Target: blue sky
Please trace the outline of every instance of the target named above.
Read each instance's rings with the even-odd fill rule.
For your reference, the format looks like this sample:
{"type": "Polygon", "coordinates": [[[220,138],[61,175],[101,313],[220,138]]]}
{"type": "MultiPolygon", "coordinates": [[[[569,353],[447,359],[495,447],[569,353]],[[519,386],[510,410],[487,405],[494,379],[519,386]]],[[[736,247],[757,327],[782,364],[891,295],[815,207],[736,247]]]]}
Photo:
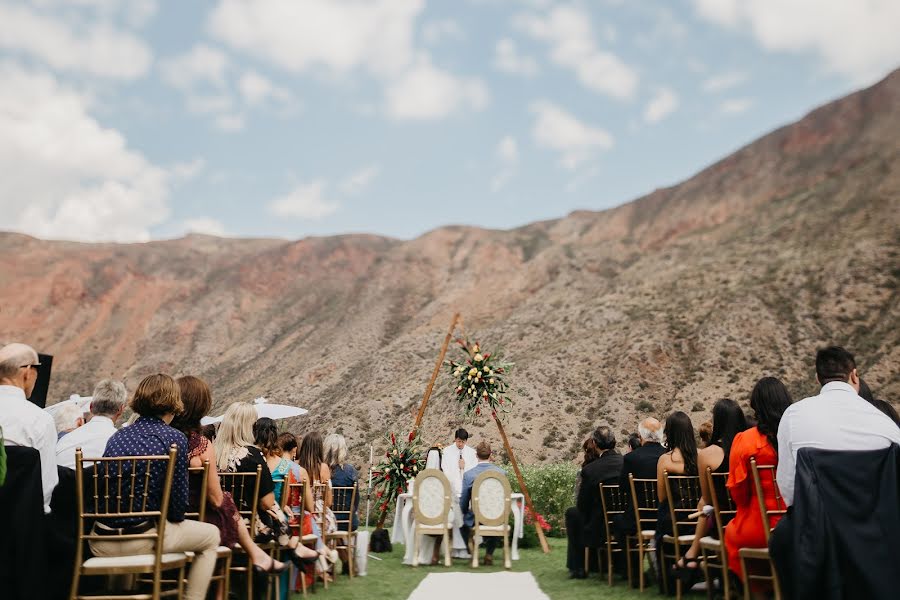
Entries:
{"type": "Polygon", "coordinates": [[[231,0],[176,2],[149,0],[0,0],[0,155],[0,227],[46,238],[128,241],[175,237],[194,231],[233,236],[300,237],[359,231],[408,239],[449,223],[508,228],[582,209],[600,210],[680,181],[767,131],[796,119],[818,105],[878,80],[900,63],[900,4],[891,0],[813,2],[809,0],[687,0],[630,2],[607,0],[231,0]]]}

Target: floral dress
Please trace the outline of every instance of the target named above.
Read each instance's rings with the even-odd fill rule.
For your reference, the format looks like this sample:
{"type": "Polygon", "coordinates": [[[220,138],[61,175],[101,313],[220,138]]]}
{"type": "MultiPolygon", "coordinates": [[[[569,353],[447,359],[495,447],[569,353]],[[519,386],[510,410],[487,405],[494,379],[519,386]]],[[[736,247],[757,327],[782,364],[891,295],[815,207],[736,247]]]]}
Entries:
{"type": "MultiPolygon", "coordinates": [[[[238,523],[240,516],[231,494],[224,491],[222,506],[215,506],[206,499],[199,499],[199,488],[191,487],[189,491],[190,497],[190,505],[194,509],[199,506],[201,501],[206,501],[205,522],[215,525],[220,532],[222,546],[232,547],[238,544],[238,523]]],[[[210,443],[208,439],[196,432],[191,432],[188,439],[188,459],[190,460],[205,453],[210,443]]]]}

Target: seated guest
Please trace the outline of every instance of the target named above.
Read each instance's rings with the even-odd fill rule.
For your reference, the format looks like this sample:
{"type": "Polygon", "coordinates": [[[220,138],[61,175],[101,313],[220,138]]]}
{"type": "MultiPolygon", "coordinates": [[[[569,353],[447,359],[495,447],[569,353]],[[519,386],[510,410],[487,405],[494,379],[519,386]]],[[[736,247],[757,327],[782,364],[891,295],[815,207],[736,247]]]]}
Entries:
{"type": "MultiPolygon", "coordinates": [[[[331,473],[331,487],[352,487],[357,489],[353,506],[332,506],[332,510],[349,510],[352,530],[357,530],[359,525],[358,508],[360,501],[358,486],[358,474],[354,466],[348,462],[348,450],[346,441],[343,435],[334,433],[325,437],[324,441],[325,461],[329,466],[331,473]]],[[[345,549],[341,550],[342,568],[343,574],[349,574],[349,564],[345,549]]],[[[337,525],[339,530],[347,530],[348,523],[340,521],[337,525]]],[[[343,520],[347,516],[341,515],[343,520]]]]}
{"type": "MultiPolygon", "coordinates": [[[[194,552],[195,556],[191,565],[184,597],[189,600],[204,600],[215,565],[220,536],[218,529],[213,525],[185,519],[185,512],[188,505],[188,444],[184,434],[170,426],[175,415],[183,410],[178,386],[170,376],[163,374],[147,376],[139,385],[131,402],[131,409],[139,416],[133,424],[118,431],[109,439],[104,457],[167,455],[172,444],[178,446],[162,552],[194,552]]],[[[110,489],[111,498],[148,495],[147,510],[159,510],[161,506],[165,475],[162,469],[151,469],[148,490],[144,489],[145,473],[138,472],[136,477],[122,476],[120,489],[110,489]]],[[[154,549],[152,539],[119,540],[90,540],[91,551],[97,556],[126,556],[152,553],[154,549]]],[[[132,519],[100,519],[94,529],[142,529],[146,522],[136,522],[132,519]]],[[[117,476],[118,463],[110,463],[109,477],[117,476]]],[[[138,471],[143,471],[146,465],[139,465],[138,471]]]]}
{"type": "MultiPolygon", "coordinates": [[[[833,346],[818,350],[816,357],[816,379],[822,386],[819,394],[792,404],[784,413],[779,425],[777,437],[778,458],[777,483],[785,502],[790,508],[793,504],[797,453],[802,448],[843,451],[881,450],[900,443],[900,428],[885,414],[858,395],[860,378],[853,355],[842,347],[833,346]]],[[[790,512],[777,526],[770,540],[770,552],[776,565],[783,562],[792,552],[792,516],[790,512]]],[[[794,589],[789,573],[779,572],[783,589],[794,589]]]]}
{"type": "Polygon", "coordinates": [[[660,458],[666,451],[662,445],[663,435],[661,423],[656,418],[648,417],[638,425],[638,433],[641,439],[641,446],[624,456],[619,484],[621,489],[625,492],[626,505],[624,514],[614,520],[615,529],[622,538],[622,544],[624,548],[624,535],[632,535],[636,533],[636,529],[630,491],[629,475],[633,475],[634,479],[655,479],[657,475],[657,466],[660,458]]]}
{"type": "Polygon", "coordinates": [[[859,383],[859,396],[860,396],[886,415],[900,427],[900,416],[894,407],[888,402],[882,399],[876,399],[871,389],[861,377],[859,383]]]}
{"type": "Polygon", "coordinates": [[[216,458],[214,446],[200,432],[201,428],[200,419],[208,414],[212,404],[211,393],[207,384],[197,377],[189,376],[177,379],[184,410],[172,421],[172,426],[186,435],[188,442],[190,467],[201,467],[207,460],[211,466],[208,474],[206,498],[197,498],[198,489],[191,490],[192,504],[199,506],[199,502],[206,502],[205,521],[216,526],[220,530],[221,544],[230,548],[239,544],[247,554],[256,571],[277,573],[284,570],[285,565],[271,557],[255,543],[238,511],[231,494],[222,490],[219,474],[215,468],[216,458]]]}
{"type": "MultiPolygon", "coordinates": [[[[729,473],[729,456],[735,436],[747,429],[746,417],[737,402],[727,398],[716,401],[712,413],[712,425],[707,446],[698,452],[698,472],[703,475],[709,467],[713,473],[729,473]]],[[[702,516],[698,520],[693,543],[673,569],[679,571],[683,580],[692,584],[700,575],[698,557],[700,553],[700,541],[707,533],[710,527],[710,520],[702,516]]],[[[701,497],[698,504],[698,511],[702,511],[705,506],[712,504],[712,495],[714,491],[710,490],[705,475],[700,478],[701,497]]]]}
{"type": "Polygon", "coordinates": [[[71,432],[83,426],[85,422],[83,413],[76,403],[70,402],[66,402],[55,411],[53,416],[57,434],[57,440],[61,439],[71,432]]]}
{"type": "Polygon", "coordinates": [[[50,504],[53,490],[58,482],[56,459],[57,432],[51,415],[29,401],[37,379],[39,363],[37,351],[27,345],[15,343],[0,348],[0,428],[3,432],[3,444],[37,449],[40,455],[42,487],[45,513],[50,513],[50,504]]]}
{"type": "MultiPolygon", "coordinates": [[[[91,419],[79,428],[60,439],[56,446],[56,456],[58,465],[72,469],[75,469],[75,450],[80,447],[85,458],[103,456],[109,438],[117,432],[115,422],[121,417],[126,401],[126,388],[121,382],[112,380],[102,380],[94,389],[90,409],[91,419]]],[[[85,466],[91,466],[91,462],[85,462],[85,466]]]]}
{"type": "Polygon", "coordinates": [[[283,453],[278,443],[278,428],[273,419],[264,417],[258,419],[254,424],[253,428],[255,444],[260,450],[265,458],[270,471],[274,486],[274,496],[279,505],[282,505],[283,493],[286,488],[284,484],[289,478],[289,472],[291,468],[291,461],[283,457],[283,453]]]}
{"type": "Polygon", "coordinates": [[[629,436],[627,443],[626,454],[631,451],[635,450],[641,446],[641,439],[640,435],[636,433],[631,433],[629,436]]]}
{"type": "MultiPolygon", "coordinates": [[[[586,459],[579,476],[580,482],[577,493],[576,506],[568,509],[565,515],[568,544],[567,564],[570,578],[585,579],[584,560],[585,548],[596,548],[605,540],[605,526],[599,488],[600,484],[611,484],[618,483],[623,463],[623,457],[615,449],[616,442],[615,435],[608,426],[599,426],[586,443],[589,448],[585,450],[586,459]]],[[[594,552],[591,560],[597,560],[594,552]]]]}
{"type": "MultiPolygon", "coordinates": [[[[476,478],[482,473],[489,470],[494,470],[507,475],[505,471],[491,462],[492,451],[490,445],[483,441],[476,446],[475,450],[478,463],[473,467],[464,473],[460,502],[460,506],[464,513],[464,524],[460,531],[467,546],[474,524],[474,513],[470,507],[472,489],[476,478]]],[[[496,537],[486,537],[485,542],[485,555],[483,563],[488,566],[493,565],[493,553],[500,538],[496,537]]],[[[474,548],[475,553],[479,550],[474,548]]]]}
{"type": "Polygon", "coordinates": [[[698,436],[700,440],[701,448],[706,448],[710,444],[713,430],[713,423],[710,421],[706,421],[698,427],[698,436]]]}
{"type": "MultiPolygon", "coordinates": [[[[689,416],[680,410],[667,417],[664,432],[665,444],[668,451],[660,457],[657,467],[657,492],[659,503],[659,508],[655,534],[658,564],[662,564],[663,536],[674,534],[669,507],[671,503],[677,506],[682,502],[680,497],[668,498],[664,474],[694,476],[698,475],[698,454],[694,429],[689,416]]],[[[660,590],[664,589],[662,577],[671,578],[671,572],[662,572],[660,579],[660,590]]],[[[674,590],[674,585],[668,585],[668,589],[674,590]]],[[[677,488],[673,490],[673,495],[677,494],[677,488]]]]}
{"type": "MultiPolygon", "coordinates": [[[[757,425],[737,434],[732,442],[729,463],[730,470],[727,485],[736,509],[736,514],[725,529],[725,543],[729,568],[746,584],[746,578],[742,572],[738,551],[744,547],[765,547],[766,539],[755,488],[752,478],[750,463],[752,457],[759,466],[777,465],[777,432],[783,413],[792,404],[791,396],[781,381],[773,377],[766,377],[757,382],[752,391],[750,401],[757,425]]],[[[770,478],[761,478],[765,504],[768,510],[777,509],[774,481],[770,478]]],[[[766,590],[754,584],[753,596],[762,597],[766,590]]]]}

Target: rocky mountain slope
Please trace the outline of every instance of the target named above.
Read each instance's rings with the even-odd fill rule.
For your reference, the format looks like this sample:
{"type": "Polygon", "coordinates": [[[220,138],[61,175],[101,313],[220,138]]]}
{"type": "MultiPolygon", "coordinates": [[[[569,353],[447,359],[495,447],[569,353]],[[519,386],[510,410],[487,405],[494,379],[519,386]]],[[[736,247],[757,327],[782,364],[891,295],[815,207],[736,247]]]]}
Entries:
{"type": "MultiPolygon", "coordinates": [[[[43,241],[16,234],[0,234],[0,339],[26,341],[56,357],[50,393],[54,401],[75,392],[87,394],[100,377],[123,377],[131,390],[145,374],[158,371],[202,376],[212,384],[218,415],[229,402],[262,396],[307,407],[311,414],[288,425],[297,430],[344,431],[360,463],[367,443],[410,426],[453,312],[463,312],[465,330],[516,362],[514,408],[507,426],[518,454],[526,461],[569,459],[589,429],[606,421],[625,435],[643,414],[662,416],[678,408],[702,422],[714,400],[727,395],[745,403],[754,382],[764,374],[782,377],[797,397],[814,391],[813,355],[817,346],[839,342],[857,353],[863,375],[881,398],[900,402],[900,136],[900,71],[877,85],[817,109],[797,123],[778,129],[680,184],[605,212],[582,212],[508,231],[446,226],[408,242],[358,235],[286,241],[222,239],[198,236],[136,245],[87,244],[43,241]]],[[[457,421],[447,380],[443,375],[424,421],[425,438],[447,440],[457,421]]],[[[496,428],[488,422],[469,429],[497,441],[496,428]]]]}

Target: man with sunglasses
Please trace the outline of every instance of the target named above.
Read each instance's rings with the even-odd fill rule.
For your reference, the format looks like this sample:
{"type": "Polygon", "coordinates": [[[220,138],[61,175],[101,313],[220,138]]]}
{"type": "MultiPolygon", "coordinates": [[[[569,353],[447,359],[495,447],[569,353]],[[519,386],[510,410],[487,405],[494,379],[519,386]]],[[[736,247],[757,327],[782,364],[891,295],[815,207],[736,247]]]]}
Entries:
{"type": "Polygon", "coordinates": [[[58,482],[56,455],[57,434],[53,416],[27,400],[33,391],[38,375],[39,360],[38,355],[34,349],[24,344],[14,343],[0,348],[0,427],[3,431],[4,443],[9,446],[31,447],[39,451],[41,460],[42,483],[45,513],[50,513],[50,502],[53,490],[58,482]]]}

